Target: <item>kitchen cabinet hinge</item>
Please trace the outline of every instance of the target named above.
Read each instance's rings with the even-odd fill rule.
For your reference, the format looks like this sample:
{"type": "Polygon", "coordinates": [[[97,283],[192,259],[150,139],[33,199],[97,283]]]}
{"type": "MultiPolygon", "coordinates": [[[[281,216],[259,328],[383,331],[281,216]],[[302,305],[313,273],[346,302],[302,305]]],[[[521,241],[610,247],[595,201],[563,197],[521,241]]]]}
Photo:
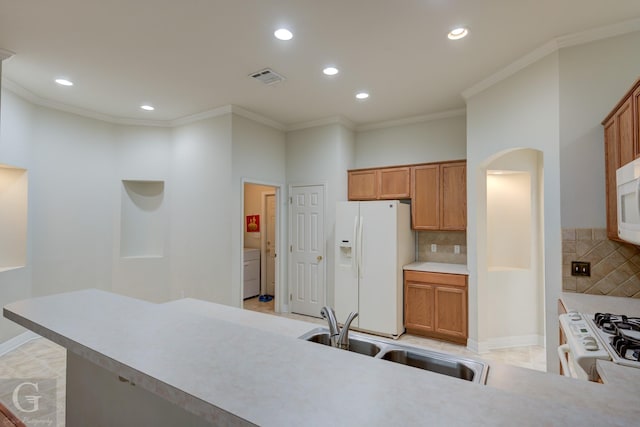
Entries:
{"type": "Polygon", "coordinates": [[[292,204],[292,197],[289,197],[290,204],[292,204]]]}

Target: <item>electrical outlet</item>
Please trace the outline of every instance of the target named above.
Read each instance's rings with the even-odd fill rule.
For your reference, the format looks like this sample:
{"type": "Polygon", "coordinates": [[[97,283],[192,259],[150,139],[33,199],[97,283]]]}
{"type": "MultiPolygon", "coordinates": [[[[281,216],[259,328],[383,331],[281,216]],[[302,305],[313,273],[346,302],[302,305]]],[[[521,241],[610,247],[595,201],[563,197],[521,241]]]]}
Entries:
{"type": "Polygon", "coordinates": [[[584,262],[572,261],[571,266],[571,275],[574,276],[581,276],[590,277],[590,262],[584,262]]]}
{"type": "Polygon", "coordinates": [[[460,254],[460,245],[454,245],[454,254],[460,254]]]}
{"type": "Polygon", "coordinates": [[[431,252],[437,252],[437,244],[431,244],[431,252]]]}

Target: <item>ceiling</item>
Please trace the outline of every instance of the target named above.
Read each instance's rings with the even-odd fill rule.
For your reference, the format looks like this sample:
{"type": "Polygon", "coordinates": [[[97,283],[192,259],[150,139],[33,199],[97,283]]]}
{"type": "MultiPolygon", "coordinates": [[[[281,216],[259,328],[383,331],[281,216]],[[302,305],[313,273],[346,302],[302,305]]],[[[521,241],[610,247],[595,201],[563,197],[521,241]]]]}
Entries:
{"type": "Polygon", "coordinates": [[[640,18],[640,0],[311,0],[56,0],[0,0],[0,47],[16,54],[3,63],[3,77],[45,101],[118,119],[170,121],[231,104],[270,118],[286,127],[337,116],[361,125],[464,108],[462,92],[546,43],[561,36],[640,18]],[[247,76],[267,66],[286,77],[286,81],[269,87],[247,76]],[[460,24],[469,28],[469,35],[460,41],[448,41],[446,34],[460,24]],[[274,30],[283,26],[292,30],[294,39],[284,42],[273,38],[274,30]],[[322,74],[323,67],[335,64],[342,72],[330,78],[322,74]],[[75,81],[72,88],[58,86],[53,80],[63,76],[75,81]],[[372,96],[363,102],[355,99],[354,94],[364,89],[372,96]],[[145,102],[157,108],[151,113],[138,108],[145,102]]]}

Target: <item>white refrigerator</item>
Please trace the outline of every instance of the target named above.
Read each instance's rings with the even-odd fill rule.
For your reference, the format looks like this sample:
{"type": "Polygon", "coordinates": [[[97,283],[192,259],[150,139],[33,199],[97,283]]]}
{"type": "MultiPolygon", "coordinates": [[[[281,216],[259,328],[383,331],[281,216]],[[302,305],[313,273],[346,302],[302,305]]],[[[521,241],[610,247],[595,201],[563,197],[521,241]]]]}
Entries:
{"type": "Polygon", "coordinates": [[[415,257],[414,234],[410,226],[410,206],[397,200],[384,201],[337,202],[335,237],[335,311],[339,322],[344,322],[352,310],[360,314],[352,323],[352,328],[377,334],[396,338],[404,332],[403,317],[403,266],[414,261],[415,257]]]}

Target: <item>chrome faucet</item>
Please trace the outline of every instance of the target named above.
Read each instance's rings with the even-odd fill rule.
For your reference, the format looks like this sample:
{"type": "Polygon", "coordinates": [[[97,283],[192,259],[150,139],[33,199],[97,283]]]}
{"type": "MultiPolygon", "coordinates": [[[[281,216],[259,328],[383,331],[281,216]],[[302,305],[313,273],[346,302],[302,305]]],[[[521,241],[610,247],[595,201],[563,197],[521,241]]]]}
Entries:
{"type": "Polygon", "coordinates": [[[320,313],[322,317],[328,321],[330,344],[333,347],[349,350],[349,343],[348,334],[350,325],[354,319],[358,316],[358,312],[351,312],[344,324],[342,330],[340,330],[337,322],[333,308],[326,306],[322,308],[320,313]]]}

